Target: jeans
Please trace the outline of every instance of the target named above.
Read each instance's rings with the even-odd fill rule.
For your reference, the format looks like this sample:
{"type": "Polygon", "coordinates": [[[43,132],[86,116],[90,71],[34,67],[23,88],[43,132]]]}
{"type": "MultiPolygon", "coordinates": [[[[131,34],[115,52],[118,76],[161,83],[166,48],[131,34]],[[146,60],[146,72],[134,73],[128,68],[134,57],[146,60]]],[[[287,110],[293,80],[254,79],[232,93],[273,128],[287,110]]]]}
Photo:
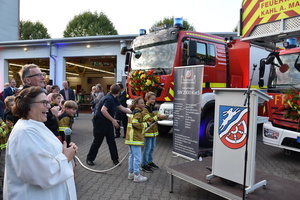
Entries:
{"type": "Polygon", "coordinates": [[[129,145],[129,151],[128,166],[128,170],[131,174],[133,171],[135,175],[139,175],[140,173],[140,166],[142,153],[141,148],[141,146],[129,145]]]}
{"type": "Polygon", "coordinates": [[[144,147],[143,158],[142,165],[145,165],[149,163],[153,162],[153,152],[156,145],[156,137],[145,137],[144,147]]]}

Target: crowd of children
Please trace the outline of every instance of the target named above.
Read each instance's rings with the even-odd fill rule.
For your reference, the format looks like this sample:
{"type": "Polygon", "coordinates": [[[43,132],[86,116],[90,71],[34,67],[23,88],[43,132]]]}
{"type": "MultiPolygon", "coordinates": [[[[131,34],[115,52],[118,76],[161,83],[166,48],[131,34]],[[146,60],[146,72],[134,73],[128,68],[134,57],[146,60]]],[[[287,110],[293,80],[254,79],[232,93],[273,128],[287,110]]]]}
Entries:
{"type": "Polygon", "coordinates": [[[65,140],[65,136],[64,132],[66,128],[71,128],[73,123],[74,123],[74,117],[76,113],[78,108],[78,104],[74,101],[72,100],[67,100],[69,101],[62,100],[62,98],[61,94],[57,93],[53,93],[51,96],[51,100],[50,107],[47,113],[47,121],[43,123],[45,123],[45,124],[61,142],[65,140]]]}
{"type": "Polygon", "coordinates": [[[149,92],[145,94],[146,103],[146,107],[143,97],[138,97],[132,101],[132,105],[130,105],[130,109],[132,110],[132,114],[129,116],[126,135],[125,144],[129,145],[128,173],[128,179],[137,182],[142,182],[147,181],[147,177],[140,175],[140,169],[146,172],[153,172],[153,169],[157,169],[159,168],[153,161],[153,155],[154,149],[156,145],[156,136],[158,136],[158,126],[156,122],[160,119],[167,119],[167,116],[159,114],[159,113],[154,107],[156,96],[154,92],[149,92]],[[142,156],[142,146],[144,146],[144,151],[142,156]]]}

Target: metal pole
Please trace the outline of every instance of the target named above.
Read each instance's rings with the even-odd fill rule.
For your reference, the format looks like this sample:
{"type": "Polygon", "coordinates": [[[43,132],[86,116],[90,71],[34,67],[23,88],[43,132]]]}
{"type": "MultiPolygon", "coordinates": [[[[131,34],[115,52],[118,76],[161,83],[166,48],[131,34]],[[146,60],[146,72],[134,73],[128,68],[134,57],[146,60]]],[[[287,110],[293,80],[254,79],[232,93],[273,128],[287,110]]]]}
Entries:
{"type": "Polygon", "coordinates": [[[249,132],[249,128],[250,110],[250,95],[251,91],[250,90],[253,78],[254,73],[257,66],[256,64],[253,64],[253,72],[250,80],[249,81],[248,89],[247,89],[245,102],[244,101],[244,105],[245,107],[247,102],[247,110],[248,108],[247,117],[247,127],[246,144],[245,149],[244,166],[244,172],[243,189],[243,200],[245,200],[246,194],[246,185],[247,169],[248,151],[248,135],[250,134],[249,132]]]}

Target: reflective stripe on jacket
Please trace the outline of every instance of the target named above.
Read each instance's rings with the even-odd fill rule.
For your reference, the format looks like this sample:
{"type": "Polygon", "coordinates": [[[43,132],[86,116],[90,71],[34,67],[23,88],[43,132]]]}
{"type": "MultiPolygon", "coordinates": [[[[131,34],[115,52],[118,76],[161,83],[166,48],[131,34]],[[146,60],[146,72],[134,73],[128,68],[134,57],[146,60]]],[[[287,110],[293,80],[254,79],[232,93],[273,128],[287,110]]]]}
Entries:
{"type": "Polygon", "coordinates": [[[60,116],[58,118],[59,121],[58,122],[59,127],[58,128],[59,132],[64,132],[66,128],[70,128],[72,124],[71,116],[70,116],[65,112],[60,116]]]}
{"type": "Polygon", "coordinates": [[[144,134],[145,130],[148,126],[147,122],[145,122],[146,109],[140,110],[142,109],[135,109],[128,119],[128,123],[126,135],[125,144],[130,145],[144,146],[144,134]]]}
{"type": "Polygon", "coordinates": [[[145,132],[145,137],[154,137],[158,136],[159,132],[158,131],[158,124],[156,123],[155,122],[159,120],[159,112],[155,110],[153,105],[150,105],[147,101],[146,105],[147,115],[149,116],[146,121],[149,123],[155,123],[154,125],[147,130],[147,132],[145,132]]]}

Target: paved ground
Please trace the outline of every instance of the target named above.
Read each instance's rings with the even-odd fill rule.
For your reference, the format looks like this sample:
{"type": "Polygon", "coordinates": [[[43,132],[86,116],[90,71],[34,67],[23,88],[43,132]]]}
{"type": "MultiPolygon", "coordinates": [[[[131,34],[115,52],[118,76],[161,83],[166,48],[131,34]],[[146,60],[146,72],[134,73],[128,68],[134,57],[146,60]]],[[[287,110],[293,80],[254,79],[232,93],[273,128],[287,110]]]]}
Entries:
{"type": "MultiPolygon", "coordinates": [[[[172,156],[172,134],[161,135],[157,139],[157,146],[154,155],[154,161],[160,166],[160,170],[157,170],[152,173],[143,173],[150,179],[146,182],[142,183],[137,183],[127,180],[127,156],[120,166],[106,173],[97,173],[86,170],[78,164],[76,168],[76,183],[78,199],[82,200],[111,199],[111,200],[122,199],[138,200],[142,199],[160,199],[164,200],[171,199],[199,199],[208,200],[223,199],[218,196],[179,179],[174,178],[174,193],[169,193],[169,176],[167,173],[167,167],[173,165],[179,164],[187,161],[181,158],[172,156]]],[[[282,150],[264,145],[261,141],[260,133],[258,134],[256,167],[259,170],[278,176],[298,181],[298,183],[295,187],[300,187],[300,163],[299,154],[295,153],[290,156],[285,156],[282,150]]],[[[93,139],[92,130],[91,114],[84,113],[80,113],[79,119],[75,120],[73,128],[72,140],[78,145],[79,149],[78,157],[85,164],[86,155],[93,139]]],[[[108,169],[114,166],[110,158],[106,142],[104,141],[99,151],[95,164],[92,168],[98,170],[108,169]]],[[[120,159],[124,158],[129,149],[124,143],[124,138],[116,138],[120,159]]]]}

